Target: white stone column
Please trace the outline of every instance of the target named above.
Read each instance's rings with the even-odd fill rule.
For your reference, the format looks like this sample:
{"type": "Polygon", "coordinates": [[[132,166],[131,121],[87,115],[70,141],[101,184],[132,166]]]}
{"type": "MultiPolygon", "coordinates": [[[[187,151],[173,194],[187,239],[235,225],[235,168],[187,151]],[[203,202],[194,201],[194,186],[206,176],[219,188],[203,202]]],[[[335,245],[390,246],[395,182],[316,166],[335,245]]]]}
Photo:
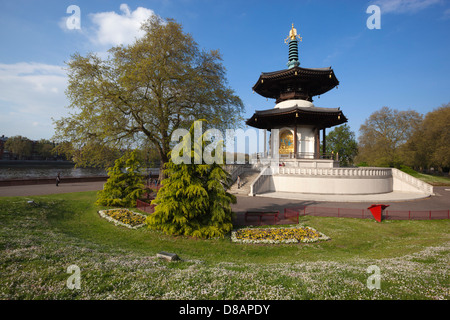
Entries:
{"type": "Polygon", "coordinates": [[[272,129],[271,134],[272,150],[271,155],[272,153],[272,163],[278,167],[279,159],[279,138],[280,140],[279,131],[281,130],[277,129],[272,129]]]}
{"type": "Polygon", "coordinates": [[[264,153],[263,157],[266,157],[267,155],[267,138],[266,133],[267,135],[267,131],[268,130],[264,129],[264,139],[263,137],[264,143],[264,147],[263,149],[264,153]]]}

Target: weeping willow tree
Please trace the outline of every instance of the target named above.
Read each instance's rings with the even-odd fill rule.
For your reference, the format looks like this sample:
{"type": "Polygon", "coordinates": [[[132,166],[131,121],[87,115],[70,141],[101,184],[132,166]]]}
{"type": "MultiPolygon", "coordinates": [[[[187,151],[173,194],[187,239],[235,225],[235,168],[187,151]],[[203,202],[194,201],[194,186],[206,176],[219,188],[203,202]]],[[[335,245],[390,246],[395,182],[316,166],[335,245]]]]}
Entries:
{"type": "Polygon", "coordinates": [[[230,176],[222,167],[223,159],[223,152],[221,148],[214,149],[210,155],[217,160],[220,156],[222,161],[215,161],[211,163],[205,163],[205,157],[200,157],[205,153],[206,143],[205,134],[202,134],[197,140],[194,134],[194,124],[182,139],[180,143],[184,145],[180,148],[174,148],[169,155],[170,159],[165,166],[165,174],[167,178],[162,181],[162,187],[159,191],[156,198],[152,203],[156,205],[154,213],[147,218],[146,223],[150,228],[160,230],[169,235],[183,235],[204,238],[222,237],[233,229],[232,221],[233,215],[231,204],[236,202],[235,196],[225,191],[229,188],[230,176]],[[184,158],[184,162],[174,161],[176,159],[184,158]],[[196,144],[202,148],[195,148],[196,144]]]}

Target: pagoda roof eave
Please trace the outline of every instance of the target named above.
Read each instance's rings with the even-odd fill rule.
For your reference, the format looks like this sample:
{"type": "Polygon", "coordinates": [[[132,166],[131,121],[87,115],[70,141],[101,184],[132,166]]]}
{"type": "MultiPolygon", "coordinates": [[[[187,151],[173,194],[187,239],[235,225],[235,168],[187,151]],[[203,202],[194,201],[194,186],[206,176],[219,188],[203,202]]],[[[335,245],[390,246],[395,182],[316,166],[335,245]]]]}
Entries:
{"type": "Polygon", "coordinates": [[[319,129],[328,128],[345,123],[348,121],[342,111],[338,108],[301,107],[294,106],[288,108],[278,109],[278,108],[256,111],[251,118],[246,121],[247,125],[260,129],[265,129],[270,130],[276,126],[303,125],[313,125],[319,128],[319,129]]]}
{"type": "Polygon", "coordinates": [[[296,70],[298,74],[298,72],[305,73],[313,73],[320,74],[324,73],[327,75],[332,71],[333,71],[331,67],[319,68],[305,68],[297,66],[294,66],[296,67],[270,72],[261,72],[261,74],[260,78],[265,78],[280,77],[291,74],[295,74],[296,70]]]}
{"type": "Polygon", "coordinates": [[[254,92],[256,92],[264,97],[278,99],[280,92],[280,85],[283,83],[294,83],[306,85],[308,88],[311,96],[320,95],[330,90],[339,85],[339,82],[335,75],[333,70],[331,67],[323,68],[304,68],[296,66],[292,68],[271,72],[263,72],[252,88],[254,92]]]}

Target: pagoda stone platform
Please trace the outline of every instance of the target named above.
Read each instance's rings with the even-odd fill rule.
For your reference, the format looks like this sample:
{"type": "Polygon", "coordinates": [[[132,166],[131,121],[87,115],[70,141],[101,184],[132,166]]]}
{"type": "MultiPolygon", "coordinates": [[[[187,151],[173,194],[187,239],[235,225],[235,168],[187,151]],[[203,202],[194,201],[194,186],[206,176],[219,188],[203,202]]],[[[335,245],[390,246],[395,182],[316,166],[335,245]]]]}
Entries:
{"type": "Polygon", "coordinates": [[[275,193],[285,193],[333,195],[367,195],[386,194],[394,192],[408,193],[416,199],[419,194],[422,196],[429,196],[434,194],[432,186],[397,169],[393,168],[362,167],[358,168],[326,167],[303,167],[285,166],[259,166],[261,172],[252,183],[250,187],[249,195],[254,196],[260,194],[275,193]]]}

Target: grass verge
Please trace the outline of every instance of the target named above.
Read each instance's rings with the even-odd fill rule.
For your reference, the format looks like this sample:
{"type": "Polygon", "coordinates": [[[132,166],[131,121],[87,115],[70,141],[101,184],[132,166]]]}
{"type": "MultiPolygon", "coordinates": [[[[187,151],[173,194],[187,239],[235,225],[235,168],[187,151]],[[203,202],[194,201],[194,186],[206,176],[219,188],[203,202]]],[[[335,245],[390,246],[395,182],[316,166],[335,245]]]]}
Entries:
{"type": "Polygon", "coordinates": [[[386,221],[378,224],[373,220],[313,217],[302,217],[301,223],[326,234],[332,240],[306,244],[233,244],[228,237],[224,239],[200,240],[184,237],[172,237],[144,228],[133,230],[115,225],[100,217],[97,212],[101,207],[95,206],[95,191],[47,196],[0,198],[0,273],[0,299],[449,299],[449,220],[423,221],[386,221]],[[66,269],[73,264],[80,268],[81,289],[68,290],[66,283],[70,276],[66,269]],[[368,269],[371,265],[379,266],[381,274],[381,289],[367,289],[368,269]],[[156,259],[156,253],[162,251],[176,252],[183,261],[170,263],[156,259]],[[35,204],[28,204],[31,199],[35,204]]]}
{"type": "Polygon", "coordinates": [[[433,175],[426,174],[420,173],[416,171],[411,168],[404,166],[400,169],[404,172],[412,176],[421,180],[434,186],[450,186],[450,179],[449,177],[433,175]]]}

